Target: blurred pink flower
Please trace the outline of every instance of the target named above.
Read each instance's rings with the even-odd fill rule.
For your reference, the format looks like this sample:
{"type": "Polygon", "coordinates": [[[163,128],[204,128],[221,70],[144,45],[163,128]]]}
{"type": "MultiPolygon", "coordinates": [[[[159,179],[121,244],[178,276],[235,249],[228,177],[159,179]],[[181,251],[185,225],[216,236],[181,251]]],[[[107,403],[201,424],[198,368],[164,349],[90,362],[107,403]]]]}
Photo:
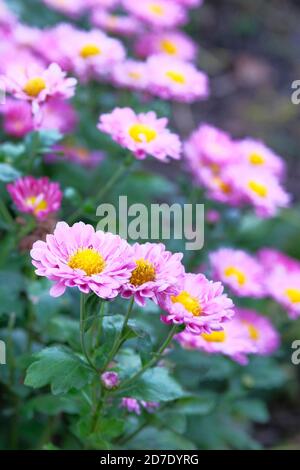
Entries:
{"type": "Polygon", "coordinates": [[[167,161],[168,157],[176,159],[180,159],[181,151],[181,143],[178,136],[170,132],[167,127],[168,121],[166,118],[157,118],[156,113],[152,112],[137,114],[130,108],[116,108],[109,114],[104,114],[100,116],[100,120],[98,126],[99,130],[110,135],[114,141],[123,147],[128,149],[134,154],[137,159],[145,159],[148,154],[162,161],[167,161]]]}
{"type": "Polygon", "coordinates": [[[52,150],[51,154],[47,155],[46,158],[47,163],[59,162],[64,161],[70,161],[83,166],[87,168],[93,168],[99,165],[103,160],[104,156],[103,152],[95,150],[93,151],[89,150],[88,148],[76,145],[70,145],[66,144],[64,145],[56,145],[52,150]]]}
{"type": "Polygon", "coordinates": [[[114,66],[111,71],[111,74],[114,84],[119,87],[122,87],[134,90],[146,90],[149,80],[147,67],[145,63],[130,59],[119,63],[114,66]]]}
{"type": "Polygon", "coordinates": [[[192,64],[173,57],[161,54],[151,56],[147,59],[149,78],[149,83],[148,92],[163,99],[169,99],[182,102],[193,102],[198,100],[205,99],[209,96],[209,85],[207,75],[200,71],[192,64]]]}
{"type": "Polygon", "coordinates": [[[264,285],[264,272],[258,261],[252,256],[243,250],[227,248],[220,248],[210,254],[210,261],[212,269],[213,278],[224,283],[225,285],[229,286],[234,293],[239,296],[247,296],[257,298],[263,297],[266,293],[264,285]]]}
{"type": "Polygon", "coordinates": [[[13,183],[7,185],[7,189],[10,194],[13,201],[20,212],[32,214],[36,218],[39,220],[43,220],[47,218],[49,214],[57,212],[60,208],[62,197],[62,193],[59,184],[54,182],[50,182],[48,178],[44,177],[37,179],[31,176],[27,176],[17,180],[13,183]]]}
{"type": "Polygon", "coordinates": [[[180,31],[164,31],[162,32],[150,32],[140,36],[138,38],[135,45],[135,50],[138,55],[143,58],[156,54],[164,54],[168,56],[175,57],[183,60],[190,61],[195,59],[197,51],[197,46],[189,36],[180,31]]]}
{"type": "Polygon", "coordinates": [[[239,156],[240,163],[245,163],[245,164],[255,168],[259,171],[262,169],[266,169],[276,176],[280,178],[282,177],[285,171],[285,164],[282,158],[275,154],[272,150],[267,147],[261,142],[250,138],[247,138],[242,140],[235,142],[236,148],[236,152],[239,156]]]}
{"type": "Polygon", "coordinates": [[[101,28],[106,31],[112,33],[126,36],[130,36],[140,34],[143,30],[141,23],[136,17],[127,15],[117,15],[109,12],[101,8],[93,9],[91,16],[91,21],[94,26],[101,28]]]}
{"type": "Polygon", "coordinates": [[[161,28],[171,28],[185,23],[187,18],[186,13],[184,8],[171,0],[144,0],[140,2],[136,2],[135,0],[123,0],[123,2],[125,9],[152,27],[161,28]]]}

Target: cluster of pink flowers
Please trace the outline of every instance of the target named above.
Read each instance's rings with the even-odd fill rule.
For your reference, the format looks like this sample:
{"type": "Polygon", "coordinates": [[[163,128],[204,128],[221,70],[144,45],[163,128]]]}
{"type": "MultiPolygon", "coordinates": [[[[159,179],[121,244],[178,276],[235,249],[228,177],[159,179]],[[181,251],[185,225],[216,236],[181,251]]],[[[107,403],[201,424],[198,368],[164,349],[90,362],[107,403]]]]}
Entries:
{"type": "Polygon", "coordinates": [[[193,175],[196,183],[205,187],[210,198],[235,206],[252,206],[259,217],[270,217],[276,215],[279,209],[289,206],[290,198],[283,188],[282,183],[285,171],[284,161],[260,141],[248,138],[241,140],[233,140],[227,133],[204,123],[192,134],[185,144],[185,153],[187,164],[193,175]]]}
{"type": "Polygon", "coordinates": [[[250,254],[242,250],[227,248],[221,248],[210,254],[210,261],[212,277],[230,288],[235,295],[242,297],[260,298],[269,296],[282,305],[292,319],[296,318],[300,316],[300,262],[272,248],[263,248],[255,255],[250,254]]]}
{"type": "Polygon", "coordinates": [[[199,335],[195,335],[186,330],[178,334],[175,338],[184,348],[200,350],[210,354],[224,354],[242,365],[248,364],[248,355],[253,354],[265,356],[270,355],[279,348],[280,340],[279,335],[269,319],[252,310],[242,309],[236,308],[234,318],[225,324],[222,330],[209,333],[202,333],[199,335]]]}
{"type": "Polygon", "coordinates": [[[93,292],[101,298],[111,299],[119,295],[125,298],[133,297],[138,306],[144,306],[147,299],[161,305],[165,312],[161,319],[168,324],[184,324],[187,330],[195,334],[221,329],[223,323],[233,316],[232,302],[223,292],[222,284],[210,281],[203,275],[186,274],[181,260],[183,255],[179,253],[172,254],[161,244],[151,243],[130,245],[118,236],[100,231],[95,231],[93,227],[80,222],[70,226],[64,222],[58,222],[53,235],[48,235],[46,241],[36,241],[32,247],[31,254],[37,275],[46,277],[55,282],[50,294],[54,296],[61,296],[68,287],[76,287],[83,293],[93,292]]]}

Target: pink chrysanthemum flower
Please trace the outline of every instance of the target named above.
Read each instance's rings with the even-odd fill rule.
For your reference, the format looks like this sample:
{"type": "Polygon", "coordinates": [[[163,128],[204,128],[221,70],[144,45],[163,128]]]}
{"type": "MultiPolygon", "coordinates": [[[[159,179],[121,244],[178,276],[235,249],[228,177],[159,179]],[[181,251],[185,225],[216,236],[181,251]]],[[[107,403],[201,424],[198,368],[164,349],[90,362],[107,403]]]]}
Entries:
{"type": "Polygon", "coordinates": [[[292,270],[288,269],[282,265],[274,266],[272,271],[266,275],[265,283],[268,294],[276,301],[286,309],[290,318],[295,319],[300,316],[300,269],[293,268],[292,270]]]}
{"type": "Polygon", "coordinates": [[[241,321],[234,317],[233,319],[225,323],[222,330],[217,331],[213,331],[209,333],[203,333],[196,335],[191,333],[186,330],[175,336],[175,338],[183,348],[200,350],[210,354],[220,354],[228,356],[233,360],[242,365],[246,365],[248,363],[248,359],[247,355],[256,352],[255,346],[249,335],[249,331],[246,325],[241,323],[241,321]]]}
{"type": "Polygon", "coordinates": [[[240,163],[244,163],[249,165],[255,168],[258,172],[262,169],[266,169],[276,176],[281,178],[285,171],[285,165],[283,160],[270,149],[261,142],[250,138],[246,138],[235,143],[236,147],[236,152],[239,156],[240,163]]]}
{"type": "Polygon", "coordinates": [[[223,292],[223,287],[221,283],[209,281],[203,274],[193,274],[189,273],[184,276],[182,281],[178,286],[179,294],[171,296],[166,296],[159,305],[168,313],[162,315],[162,321],[168,324],[182,324],[186,326],[186,330],[194,334],[198,334],[202,332],[211,332],[211,330],[218,330],[222,328],[224,321],[232,317],[233,313],[233,303],[223,292]]]}
{"type": "Polygon", "coordinates": [[[43,33],[41,29],[18,23],[14,28],[12,33],[12,38],[14,42],[18,47],[29,48],[34,50],[37,44],[41,41],[43,33]]]}
{"type": "Polygon", "coordinates": [[[104,156],[103,152],[99,151],[91,151],[85,147],[73,145],[69,145],[58,145],[52,148],[52,153],[46,156],[47,163],[59,162],[66,161],[70,161],[80,165],[87,168],[93,168],[99,165],[103,160],[104,156]]]}
{"type": "Polygon", "coordinates": [[[228,172],[228,176],[231,181],[230,184],[236,188],[234,189],[244,195],[244,199],[246,204],[252,205],[255,209],[257,216],[264,218],[272,217],[276,215],[281,208],[289,207],[290,197],[281,186],[276,177],[266,170],[258,170],[254,168],[243,165],[238,165],[230,168],[228,172]]]}
{"type": "Polygon", "coordinates": [[[258,258],[268,276],[271,272],[279,267],[287,271],[300,271],[300,261],[293,258],[273,248],[262,248],[258,253],[258,258]]]}
{"type": "Polygon", "coordinates": [[[62,197],[62,193],[58,183],[50,182],[48,178],[44,177],[37,179],[31,176],[27,176],[17,180],[13,183],[7,185],[7,189],[18,210],[22,212],[31,214],[39,220],[45,219],[49,214],[57,212],[60,208],[62,197]]]}
{"type": "Polygon", "coordinates": [[[50,98],[43,106],[43,111],[39,125],[39,129],[52,130],[57,130],[64,134],[74,131],[78,121],[78,117],[75,110],[71,104],[60,98],[50,98]]]}
{"type": "Polygon", "coordinates": [[[249,334],[250,340],[252,341],[255,348],[255,354],[266,356],[266,355],[270,355],[279,348],[280,342],[280,337],[277,331],[274,327],[269,319],[263,316],[252,310],[238,308],[240,309],[236,309],[236,314],[237,318],[241,323],[247,327],[249,334]]]}
{"type": "Polygon", "coordinates": [[[196,69],[196,67],[190,63],[164,55],[155,55],[150,57],[147,61],[149,73],[149,84],[148,91],[152,94],[158,96],[163,99],[170,99],[182,102],[193,102],[202,99],[206,99],[209,95],[209,88],[207,75],[196,69]]]}
{"type": "Polygon", "coordinates": [[[132,36],[141,33],[143,29],[141,24],[139,20],[135,17],[127,15],[117,15],[109,12],[101,8],[97,8],[92,11],[91,21],[94,26],[101,28],[106,31],[111,33],[118,34],[124,36],[132,36]]]}
{"type": "Polygon", "coordinates": [[[73,49],[65,52],[71,63],[72,69],[83,81],[93,78],[104,77],[110,70],[113,65],[124,60],[126,55],[125,50],[121,42],[117,39],[111,38],[99,30],[93,30],[89,31],[74,31],[72,35],[69,39],[73,49]]]}
{"type": "Polygon", "coordinates": [[[180,253],[173,254],[165,249],[164,244],[154,243],[137,244],[137,243],[132,246],[133,252],[133,257],[135,264],[134,269],[128,282],[122,287],[122,297],[127,298],[133,296],[136,303],[141,306],[145,305],[147,299],[150,299],[157,303],[161,302],[165,295],[177,294],[177,285],[184,272],[184,268],[181,262],[183,255],[180,253]]]}
{"type": "Polygon", "coordinates": [[[242,250],[227,248],[221,248],[210,254],[210,259],[213,275],[214,278],[222,282],[231,288],[234,293],[239,296],[247,296],[256,298],[260,298],[265,294],[264,283],[264,272],[260,264],[254,257],[242,250]]]}
{"type": "Polygon", "coordinates": [[[152,112],[137,114],[130,108],[116,108],[109,114],[104,114],[100,116],[100,121],[98,125],[99,130],[110,135],[114,141],[133,152],[137,159],[143,159],[150,155],[162,161],[167,161],[168,157],[176,159],[180,159],[181,149],[181,143],[178,136],[170,132],[167,127],[168,121],[166,118],[157,118],[156,113],[152,112]]]}
{"type": "Polygon", "coordinates": [[[7,87],[7,91],[12,94],[15,98],[29,101],[36,105],[45,102],[49,97],[66,98],[70,98],[74,95],[76,83],[77,82],[75,78],[66,78],[66,73],[62,71],[59,65],[55,64],[51,64],[47,69],[42,69],[34,64],[30,64],[24,69],[20,69],[16,63],[16,67],[12,67],[6,72],[5,81],[7,87]]]}
{"type": "Polygon", "coordinates": [[[138,55],[143,58],[156,54],[163,54],[184,60],[191,61],[195,59],[197,51],[196,45],[190,37],[181,31],[167,31],[165,32],[150,32],[139,37],[136,42],[135,46],[135,50],[138,55]]]}
{"type": "Polygon", "coordinates": [[[176,0],[174,1],[184,6],[191,7],[198,7],[202,5],[203,4],[203,0],[176,0]]]}
{"type": "Polygon", "coordinates": [[[145,90],[148,85],[148,71],[147,67],[145,63],[130,59],[115,65],[111,71],[111,75],[114,82],[117,85],[115,86],[127,88],[134,90],[145,90]]]}
{"type": "Polygon", "coordinates": [[[67,15],[70,15],[71,17],[75,17],[81,14],[86,8],[86,6],[87,0],[43,0],[43,1],[46,5],[67,15]]]}
{"type": "Polygon", "coordinates": [[[24,136],[28,133],[34,131],[34,125],[32,115],[32,110],[30,105],[28,102],[11,99],[7,98],[4,106],[0,106],[0,112],[3,116],[3,127],[6,133],[15,137],[19,138],[24,136]]]}
{"type": "Polygon", "coordinates": [[[144,0],[141,2],[137,2],[134,0],[123,0],[123,3],[126,10],[148,24],[152,27],[161,28],[171,28],[183,24],[187,18],[185,9],[171,0],[144,0]]]}
{"type": "Polygon", "coordinates": [[[132,260],[132,251],[127,242],[116,235],[95,230],[92,226],[80,222],[70,226],[64,222],[59,222],[56,226],[54,234],[47,236],[46,242],[40,241],[35,242],[31,251],[32,262],[36,268],[36,275],[44,276],[55,282],[50,292],[52,296],[57,297],[63,294],[67,287],[77,287],[83,293],[93,292],[98,296],[104,299],[111,299],[117,296],[122,285],[126,283],[130,277],[134,264],[132,260]]]}

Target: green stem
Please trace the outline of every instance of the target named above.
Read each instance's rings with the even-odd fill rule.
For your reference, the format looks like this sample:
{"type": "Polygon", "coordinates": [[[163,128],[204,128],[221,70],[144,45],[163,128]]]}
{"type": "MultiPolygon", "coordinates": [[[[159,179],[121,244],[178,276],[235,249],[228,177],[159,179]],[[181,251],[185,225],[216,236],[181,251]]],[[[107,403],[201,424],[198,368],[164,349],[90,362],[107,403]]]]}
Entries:
{"type": "Polygon", "coordinates": [[[161,358],[165,350],[169,345],[177,331],[178,327],[178,325],[173,325],[173,326],[164,342],[163,343],[156,353],[155,352],[153,358],[131,377],[124,381],[121,385],[118,390],[118,392],[126,387],[136,380],[142,375],[150,368],[157,364],[161,358]]]}
{"type": "Polygon", "coordinates": [[[91,360],[88,353],[85,342],[85,333],[84,329],[85,317],[85,294],[81,293],[80,296],[80,338],[81,348],[84,355],[88,363],[93,370],[98,374],[98,370],[97,369],[91,360]]]}
{"type": "Polygon", "coordinates": [[[127,326],[129,319],[130,316],[132,312],[134,304],[134,295],[130,300],[129,306],[126,314],[124,320],[122,328],[120,332],[115,341],[110,354],[101,372],[105,371],[109,364],[115,356],[117,353],[123,341],[123,336],[127,326]]]}
{"type": "Polygon", "coordinates": [[[107,392],[105,391],[103,391],[103,395],[102,396],[99,400],[96,407],[92,420],[91,429],[91,433],[93,433],[96,431],[99,419],[101,415],[101,413],[105,403],[105,400],[107,392]]]}
{"type": "Polygon", "coordinates": [[[0,199],[0,214],[3,219],[9,227],[11,229],[14,225],[14,220],[6,206],[1,198],[0,199]]]}

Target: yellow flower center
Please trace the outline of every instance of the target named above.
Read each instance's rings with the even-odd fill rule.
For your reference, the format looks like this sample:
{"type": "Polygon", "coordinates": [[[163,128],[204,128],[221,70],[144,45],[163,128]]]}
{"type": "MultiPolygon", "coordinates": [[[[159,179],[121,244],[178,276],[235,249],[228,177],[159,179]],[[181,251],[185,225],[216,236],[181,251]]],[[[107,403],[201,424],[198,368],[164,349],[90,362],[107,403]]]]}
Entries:
{"type": "Polygon", "coordinates": [[[133,271],[129,282],[135,286],[140,286],[145,283],[148,282],[155,281],[156,274],[155,269],[155,268],[151,262],[142,258],[136,261],[136,267],[133,271]]]}
{"type": "Polygon", "coordinates": [[[259,331],[253,324],[245,322],[248,329],[249,335],[252,340],[256,341],[258,340],[260,336],[260,332],[259,331]]]}
{"type": "Polygon", "coordinates": [[[246,275],[240,270],[234,266],[229,266],[225,269],[224,273],[226,277],[235,277],[237,281],[240,286],[244,285],[246,281],[246,275]]]}
{"type": "Polygon", "coordinates": [[[154,15],[162,16],[164,13],[164,9],[162,5],[158,3],[153,3],[149,5],[149,8],[150,12],[156,14],[154,15]]]}
{"type": "Polygon", "coordinates": [[[136,71],[130,71],[128,75],[129,75],[129,77],[137,80],[141,79],[142,76],[141,73],[140,73],[136,71]]]}
{"type": "Polygon", "coordinates": [[[201,334],[202,338],[206,340],[208,342],[224,342],[226,339],[226,335],[224,330],[220,330],[222,331],[214,331],[210,333],[203,333],[201,334]]]}
{"type": "Polygon", "coordinates": [[[46,88],[46,83],[44,79],[40,77],[36,77],[28,80],[23,89],[24,92],[28,95],[32,97],[37,97],[40,93],[42,91],[46,88]]]}
{"type": "Polygon", "coordinates": [[[173,41],[167,39],[163,39],[161,42],[161,49],[166,53],[172,55],[176,55],[178,51],[178,49],[176,45],[173,41]]]}
{"type": "Polygon", "coordinates": [[[96,44],[90,43],[82,47],[81,51],[80,52],[80,56],[85,59],[91,57],[101,54],[101,50],[96,44]]]}
{"type": "Polygon", "coordinates": [[[176,296],[172,296],[171,299],[173,303],[179,303],[184,306],[186,310],[193,314],[195,316],[200,316],[202,312],[202,309],[198,299],[192,296],[186,291],[182,291],[179,295],[176,296]]]}
{"type": "Polygon", "coordinates": [[[249,162],[254,165],[263,165],[265,163],[265,159],[264,158],[261,154],[254,152],[249,155],[249,162]]]}
{"type": "Polygon", "coordinates": [[[248,186],[251,190],[259,196],[263,198],[264,198],[267,196],[268,192],[268,188],[263,184],[253,180],[251,180],[250,182],[249,180],[248,186]]]}
{"type": "Polygon", "coordinates": [[[213,178],[212,182],[225,194],[230,194],[231,192],[231,188],[229,184],[224,182],[222,179],[216,176],[216,177],[213,178]]]}
{"type": "Polygon", "coordinates": [[[295,303],[299,303],[300,301],[300,289],[292,288],[287,288],[285,291],[286,294],[290,302],[294,304],[295,303]]]}
{"type": "Polygon", "coordinates": [[[157,133],[156,130],[149,126],[148,125],[136,123],[130,127],[129,132],[130,137],[137,142],[142,143],[142,142],[146,142],[148,143],[152,141],[157,137],[157,133]]]}
{"type": "Polygon", "coordinates": [[[88,276],[92,276],[92,275],[101,273],[105,266],[105,262],[103,258],[100,253],[98,253],[95,249],[91,248],[81,248],[74,253],[70,258],[67,265],[73,269],[79,269],[84,271],[88,276]]]}
{"type": "Polygon", "coordinates": [[[184,75],[182,73],[172,70],[170,70],[166,72],[166,76],[176,83],[180,84],[184,84],[186,83],[186,79],[184,75]]]}
{"type": "Polygon", "coordinates": [[[38,213],[47,209],[48,205],[46,200],[42,198],[42,200],[41,198],[37,204],[37,197],[33,196],[32,197],[28,197],[26,200],[26,204],[31,208],[33,208],[33,212],[37,215],[38,213]]]}

